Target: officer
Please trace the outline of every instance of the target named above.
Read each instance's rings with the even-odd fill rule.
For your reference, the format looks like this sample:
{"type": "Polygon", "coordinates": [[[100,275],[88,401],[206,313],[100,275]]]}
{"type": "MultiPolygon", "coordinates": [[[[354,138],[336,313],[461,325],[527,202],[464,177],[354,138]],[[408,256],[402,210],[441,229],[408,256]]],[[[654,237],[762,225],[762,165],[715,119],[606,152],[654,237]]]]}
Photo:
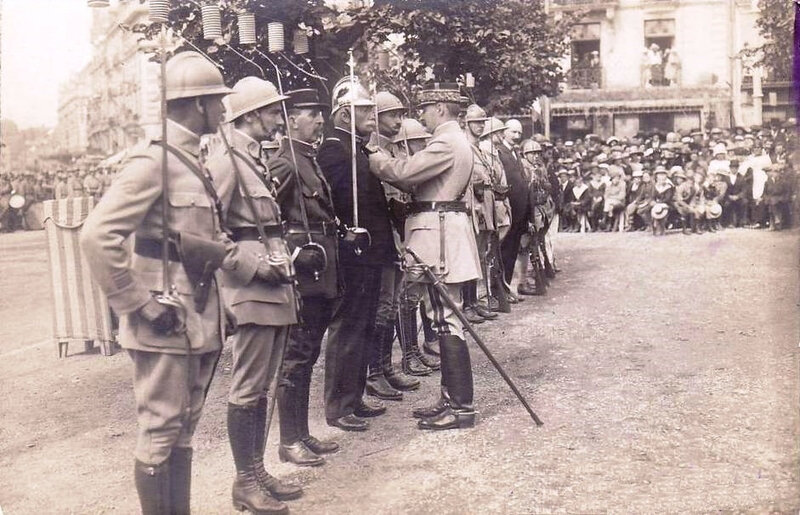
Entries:
{"type": "Polygon", "coordinates": [[[295,263],[302,302],[299,323],[291,329],[278,392],[278,407],[280,415],[280,459],[301,466],[315,466],[323,464],[325,460],[319,455],[335,452],[339,447],[337,443],[321,441],[310,434],[308,422],[309,396],[313,367],[319,357],[323,336],[332,318],[334,307],[342,288],[339,273],[336,222],[330,188],[316,161],[316,152],[313,145],[323,133],[323,111],[330,107],[320,101],[317,91],[313,89],[300,89],[287,93],[288,132],[293,139],[284,138],[268,164],[272,180],[276,185],[283,219],[287,226],[287,240],[292,250],[299,253],[295,263]],[[324,247],[324,256],[312,251],[307,244],[310,236],[313,242],[324,247]],[[303,219],[303,207],[308,221],[308,234],[303,219]]]}
{"type": "Polygon", "coordinates": [[[225,296],[238,325],[238,330],[231,339],[232,359],[227,415],[228,435],[237,473],[232,489],[233,506],[241,510],[246,508],[253,513],[284,513],[288,508],[280,501],[298,498],[302,494],[299,487],[284,484],[266,472],[263,461],[265,447],[269,387],[279,372],[290,325],[296,323],[296,303],[292,281],[291,255],[283,239],[280,212],[273,185],[264,179],[264,166],[260,160],[261,140],[269,139],[284,125],[280,103],[284,98],[270,82],[254,77],[245,77],[235,84],[233,94],[226,99],[228,104],[227,120],[232,126],[222,128],[221,132],[229,128],[230,136],[222,135],[226,144],[218,145],[209,156],[208,167],[222,202],[224,217],[238,253],[258,264],[245,275],[237,271],[222,273],[225,296]]]}
{"type": "MultiPolygon", "coordinates": [[[[375,345],[368,369],[367,393],[381,399],[402,400],[402,391],[418,389],[420,381],[405,375],[429,375],[432,370],[438,370],[439,364],[435,358],[422,355],[416,337],[416,307],[419,301],[405,294],[399,299],[402,274],[396,262],[384,266],[381,272],[381,289],[373,336],[375,345]],[[402,373],[395,371],[392,362],[392,346],[395,323],[398,318],[398,300],[401,302],[399,317],[400,328],[399,337],[402,353],[402,373]]],[[[383,152],[390,156],[396,155],[396,145],[393,139],[397,137],[401,129],[406,109],[398,98],[389,92],[383,91],[376,94],[376,103],[377,129],[373,134],[373,140],[383,152]]],[[[405,211],[411,196],[385,182],[383,186],[390,210],[396,244],[401,248],[405,211]]]]}
{"type": "Polygon", "coordinates": [[[162,190],[162,138],[157,138],[134,151],[117,179],[84,222],[80,242],[95,279],[106,294],[110,305],[121,318],[119,342],[130,353],[134,366],[134,388],[138,425],[134,475],[143,514],[189,513],[192,450],[191,443],[224,338],[224,312],[213,271],[220,265],[234,273],[251,276],[258,264],[241,259],[231,245],[220,244],[221,232],[216,194],[199,161],[201,135],[215,133],[224,112],[222,97],[230,92],[217,68],[197,52],[180,52],[166,63],[168,193],[162,190]],[[163,292],[162,239],[164,232],[172,234],[168,243],[169,278],[174,291],[163,292]],[[130,235],[135,235],[134,256],[129,256],[125,242],[130,235]],[[162,211],[162,198],[166,193],[169,213],[162,211]]]}
{"type": "MultiPolygon", "coordinates": [[[[434,133],[426,148],[406,160],[390,158],[379,152],[370,153],[370,163],[373,171],[383,179],[407,191],[413,191],[413,199],[406,222],[406,245],[440,276],[444,288],[460,310],[461,304],[461,290],[465,282],[481,278],[480,262],[473,228],[467,210],[468,198],[471,194],[471,176],[473,165],[473,155],[470,144],[457,121],[460,109],[461,96],[458,84],[434,83],[424,87],[419,94],[422,123],[434,133]]],[[[442,395],[434,407],[415,411],[415,416],[420,417],[419,429],[443,430],[474,426],[472,372],[469,351],[465,341],[461,322],[440,296],[439,291],[423,281],[427,279],[412,268],[409,279],[417,289],[427,286],[430,301],[429,314],[439,334],[442,369],[442,395]]]]}
{"type": "Polygon", "coordinates": [[[384,414],[386,409],[380,402],[370,402],[363,398],[373,325],[375,320],[380,289],[382,268],[397,260],[386,200],[379,179],[370,173],[368,156],[364,148],[370,135],[376,128],[373,103],[364,87],[346,77],[332,89],[333,110],[332,114],[333,130],[321,145],[318,154],[318,162],[330,185],[337,216],[348,230],[348,238],[340,247],[340,260],[344,277],[345,291],[335,310],[330,327],[326,355],[325,390],[326,418],[329,425],[348,431],[363,431],[369,429],[365,418],[384,414]],[[356,199],[353,198],[352,142],[355,138],[356,182],[356,199]],[[354,202],[357,206],[361,231],[355,228],[354,202]],[[371,241],[369,245],[364,244],[364,228],[368,231],[371,241]],[[351,124],[356,128],[353,135],[351,124]]]}

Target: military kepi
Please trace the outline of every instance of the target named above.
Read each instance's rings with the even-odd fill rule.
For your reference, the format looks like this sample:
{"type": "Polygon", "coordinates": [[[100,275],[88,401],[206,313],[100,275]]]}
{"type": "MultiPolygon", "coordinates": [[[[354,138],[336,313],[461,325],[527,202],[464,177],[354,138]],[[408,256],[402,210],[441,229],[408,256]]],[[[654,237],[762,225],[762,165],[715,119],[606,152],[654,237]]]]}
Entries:
{"type": "Polygon", "coordinates": [[[419,94],[418,106],[422,106],[442,102],[461,104],[463,100],[460,89],[460,87],[457,83],[435,82],[427,82],[422,88],[419,94]]]}
{"type": "Polygon", "coordinates": [[[325,103],[320,100],[318,91],[313,88],[304,88],[287,92],[286,95],[288,96],[287,105],[288,108],[301,109],[319,109],[323,110],[330,109],[329,104],[325,103]]]}

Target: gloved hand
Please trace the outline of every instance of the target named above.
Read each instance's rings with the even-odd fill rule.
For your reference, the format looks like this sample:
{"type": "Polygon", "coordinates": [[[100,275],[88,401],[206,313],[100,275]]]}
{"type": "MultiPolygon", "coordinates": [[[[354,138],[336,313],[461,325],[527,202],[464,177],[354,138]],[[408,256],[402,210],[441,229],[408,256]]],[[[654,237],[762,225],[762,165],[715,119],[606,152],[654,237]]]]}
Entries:
{"type": "Polygon", "coordinates": [[[138,310],[141,317],[149,323],[157,334],[164,335],[172,334],[179,325],[179,321],[177,313],[175,309],[169,306],[162,305],[154,299],[150,299],[147,303],[138,310]]]}
{"type": "Polygon", "coordinates": [[[326,264],[326,260],[324,252],[321,248],[312,246],[305,246],[298,249],[294,262],[295,269],[299,272],[307,274],[312,274],[315,272],[321,272],[326,264]]]}
{"type": "Polygon", "coordinates": [[[272,285],[285,284],[290,282],[288,271],[288,262],[284,259],[270,257],[261,261],[260,261],[255,275],[260,279],[272,285]]]}

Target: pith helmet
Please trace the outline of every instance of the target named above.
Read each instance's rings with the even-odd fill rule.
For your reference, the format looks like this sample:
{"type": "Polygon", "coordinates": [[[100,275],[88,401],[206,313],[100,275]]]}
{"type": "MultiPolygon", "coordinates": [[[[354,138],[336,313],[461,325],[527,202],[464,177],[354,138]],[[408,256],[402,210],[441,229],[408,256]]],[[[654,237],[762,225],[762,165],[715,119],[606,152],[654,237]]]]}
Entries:
{"type": "Polygon", "coordinates": [[[386,91],[381,91],[376,94],[375,98],[375,102],[378,114],[391,111],[405,111],[406,107],[402,103],[398,97],[386,91]]]}
{"type": "Polygon", "coordinates": [[[176,54],[166,62],[166,100],[171,100],[211,95],[226,95],[233,91],[224,84],[222,74],[214,64],[197,52],[189,51],[176,54]]]}
{"type": "Polygon", "coordinates": [[[228,113],[225,121],[231,122],[243,115],[269,105],[279,102],[288,98],[286,95],[280,95],[275,85],[268,81],[255,77],[244,77],[234,85],[233,94],[227,97],[227,103],[228,113]]]}
{"type": "Polygon", "coordinates": [[[433,136],[421,125],[423,124],[412,118],[405,118],[402,123],[397,135],[393,140],[393,143],[399,143],[406,140],[427,139],[433,136]]]}
{"type": "Polygon", "coordinates": [[[351,105],[355,107],[373,107],[375,105],[366,89],[356,80],[352,81],[350,77],[345,77],[336,83],[332,90],[332,114],[344,107],[349,108],[351,105]]]}
{"type": "Polygon", "coordinates": [[[465,122],[485,122],[487,119],[487,115],[485,110],[476,104],[472,104],[467,107],[466,112],[464,119],[465,122]]]}
{"type": "Polygon", "coordinates": [[[483,131],[480,137],[483,138],[489,136],[489,135],[499,131],[505,130],[506,126],[504,122],[497,118],[493,117],[486,120],[483,131]]]}

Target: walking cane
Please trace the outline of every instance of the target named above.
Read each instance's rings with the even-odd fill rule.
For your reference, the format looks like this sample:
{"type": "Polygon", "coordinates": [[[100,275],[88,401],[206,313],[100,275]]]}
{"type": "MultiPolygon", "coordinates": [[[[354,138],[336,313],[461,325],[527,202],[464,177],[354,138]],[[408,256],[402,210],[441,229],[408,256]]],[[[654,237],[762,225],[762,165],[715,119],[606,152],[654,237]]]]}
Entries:
{"type": "Polygon", "coordinates": [[[412,257],[415,262],[415,267],[419,267],[443,300],[453,311],[479,347],[512,390],[515,395],[522,404],[537,426],[543,425],[543,423],[532,409],[527,401],[512,380],[507,374],[469,322],[454,300],[449,295],[443,286],[438,276],[434,274],[430,267],[422,261],[416,253],[410,248],[406,247],[405,252],[412,257]]]}

